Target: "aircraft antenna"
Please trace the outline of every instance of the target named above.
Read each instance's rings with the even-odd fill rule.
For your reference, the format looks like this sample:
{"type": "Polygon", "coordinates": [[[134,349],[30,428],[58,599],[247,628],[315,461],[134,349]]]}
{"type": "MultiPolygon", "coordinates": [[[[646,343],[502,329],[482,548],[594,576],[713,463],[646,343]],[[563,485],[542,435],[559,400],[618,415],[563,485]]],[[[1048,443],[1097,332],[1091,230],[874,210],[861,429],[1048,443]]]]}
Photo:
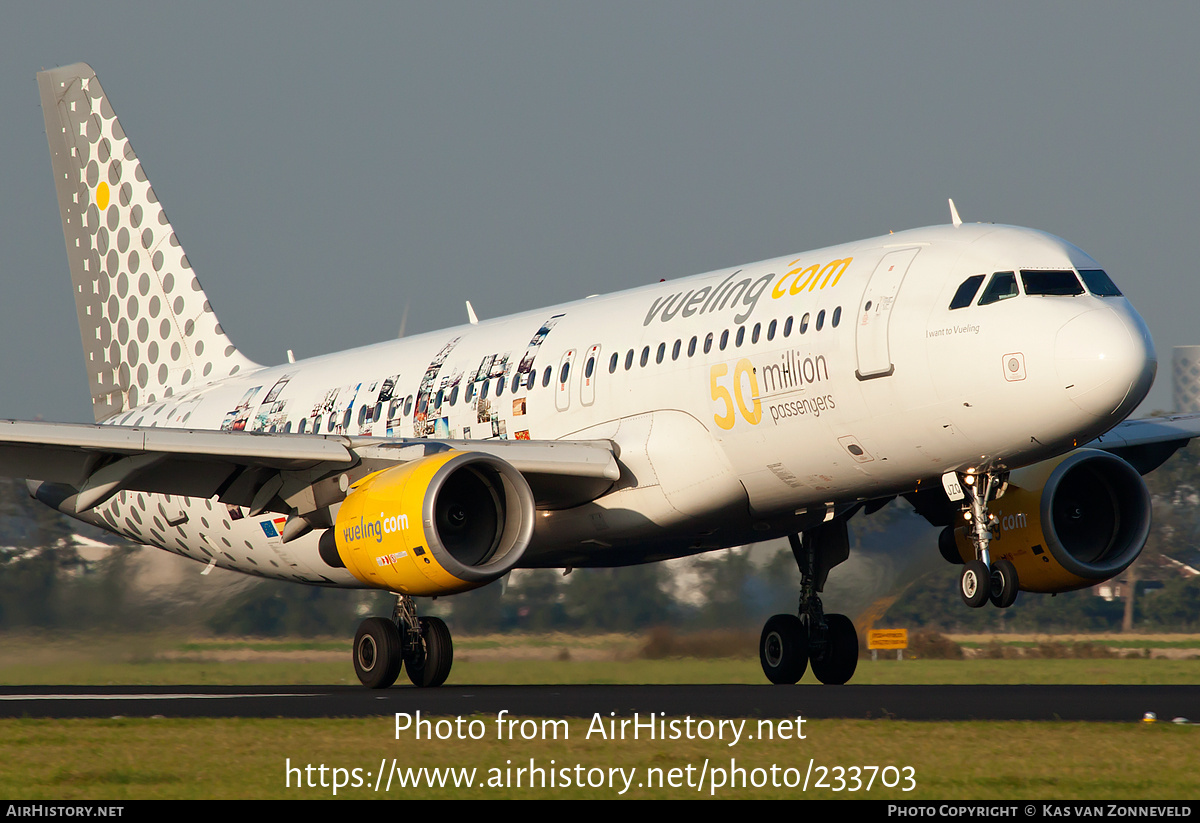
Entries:
{"type": "Polygon", "coordinates": [[[405,304],[398,333],[398,338],[403,338],[405,335],[407,320],[411,299],[408,299],[405,304]]]}
{"type": "Polygon", "coordinates": [[[962,225],[962,221],[952,198],[949,198],[949,206],[951,214],[952,224],[953,226],[957,227],[962,225]]]}

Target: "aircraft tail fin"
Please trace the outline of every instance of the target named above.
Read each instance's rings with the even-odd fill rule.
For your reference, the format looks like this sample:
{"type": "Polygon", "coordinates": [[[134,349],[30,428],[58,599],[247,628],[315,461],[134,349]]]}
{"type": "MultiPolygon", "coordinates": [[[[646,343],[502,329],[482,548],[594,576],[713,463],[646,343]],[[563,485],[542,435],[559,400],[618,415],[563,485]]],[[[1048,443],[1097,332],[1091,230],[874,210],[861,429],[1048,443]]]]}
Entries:
{"type": "Polygon", "coordinates": [[[98,80],[90,66],[80,63],[38,73],[38,82],[76,302],[95,419],[100,421],[124,411],[257,366],[230,344],[98,80]]]}

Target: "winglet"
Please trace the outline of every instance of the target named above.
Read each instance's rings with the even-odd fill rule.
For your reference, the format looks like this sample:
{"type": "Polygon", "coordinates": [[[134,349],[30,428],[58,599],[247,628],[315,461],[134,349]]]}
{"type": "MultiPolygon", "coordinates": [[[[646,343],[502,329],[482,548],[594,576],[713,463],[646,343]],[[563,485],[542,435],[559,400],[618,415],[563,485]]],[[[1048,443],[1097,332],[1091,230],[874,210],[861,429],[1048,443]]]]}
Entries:
{"type": "Polygon", "coordinates": [[[953,226],[957,227],[962,225],[962,221],[952,198],[950,198],[949,201],[952,223],[953,226]]]}
{"type": "Polygon", "coordinates": [[[469,321],[471,325],[478,324],[479,320],[472,306],[470,301],[465,301],[468,314],[469,321]]]}

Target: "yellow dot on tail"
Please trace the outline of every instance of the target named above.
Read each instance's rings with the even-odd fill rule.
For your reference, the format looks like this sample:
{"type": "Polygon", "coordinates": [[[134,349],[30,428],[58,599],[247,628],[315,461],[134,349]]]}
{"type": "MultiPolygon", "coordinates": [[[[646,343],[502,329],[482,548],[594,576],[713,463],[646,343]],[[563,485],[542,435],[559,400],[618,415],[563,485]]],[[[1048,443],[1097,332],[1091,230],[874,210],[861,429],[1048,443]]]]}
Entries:
{"type": "Polygon", "coordinates": [[[95,199],[97,207],[102,211],[108,207],[110,194],[107,182],[101,182],[98,186],[95,193],[95,199]]]}

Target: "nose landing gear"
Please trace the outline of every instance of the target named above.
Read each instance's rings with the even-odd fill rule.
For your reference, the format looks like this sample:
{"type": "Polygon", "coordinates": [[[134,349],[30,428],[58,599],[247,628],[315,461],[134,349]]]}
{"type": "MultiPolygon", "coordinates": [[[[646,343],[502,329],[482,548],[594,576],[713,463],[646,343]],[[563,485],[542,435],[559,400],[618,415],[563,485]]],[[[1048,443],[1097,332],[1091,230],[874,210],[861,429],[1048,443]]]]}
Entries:
{"type": "Polygon", "coordinates": [[[1007,486],[1007,473],[988,471],[981,474],[968,473],[962,476],[962,487],[965,497],[963,505],[964,516],[967,520],[971,540],[976,557],[965,564],[960,576],[960,593],[964,602],[972,608],[979,608],[989,602],[1000,608],[1007,608],[1014,603],[1019,590],[1019,582],[1015,566],[1004,557],[991,562],[989,549],[992,536],[991,526],[996,516],[989,511],[989,502],[1002,496],[1007,486]]]}

